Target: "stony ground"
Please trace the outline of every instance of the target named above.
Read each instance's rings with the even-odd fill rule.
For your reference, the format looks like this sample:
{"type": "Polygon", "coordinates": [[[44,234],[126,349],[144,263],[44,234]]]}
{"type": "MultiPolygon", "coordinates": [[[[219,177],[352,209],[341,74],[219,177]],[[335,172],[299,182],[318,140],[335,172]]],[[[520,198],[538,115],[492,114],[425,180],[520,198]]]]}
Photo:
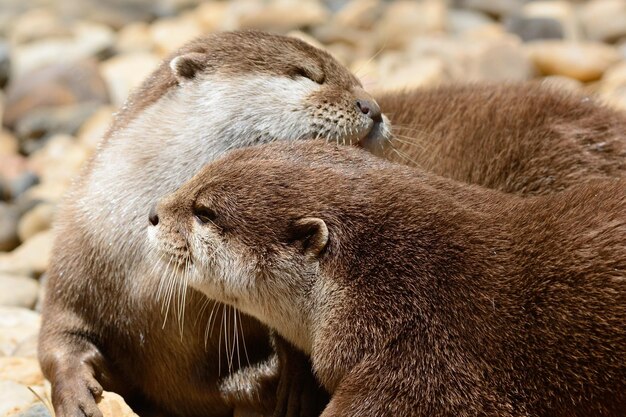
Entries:
{"type": "MultiPolygon", "coordinates": [[[[36,341],[39,324],[39,309],[52,240],[50,228],[59,201],[70,180],[95,148],[104,130],[129,93],[168,53],[196,35],[213,31],[252,27],[294,35],[325,48],[362,78],[367,89],[419,87],[449,82],[523,80],[538,78],[563,88],[598,95],[609,104],[626,110],[626,0],[594,0],[586,2],[501,0],[411,1],[358,0],[236,0],[231,2],[187,0],[83,0],[78,2],[46,0],[3,0],[0,9],[0,172],[0,416],[48,416],[47,389],[36,359],[36,341]]],[[[107,416],[133,415],[120,398],[108,393],[102,404],[107,416]]]]}

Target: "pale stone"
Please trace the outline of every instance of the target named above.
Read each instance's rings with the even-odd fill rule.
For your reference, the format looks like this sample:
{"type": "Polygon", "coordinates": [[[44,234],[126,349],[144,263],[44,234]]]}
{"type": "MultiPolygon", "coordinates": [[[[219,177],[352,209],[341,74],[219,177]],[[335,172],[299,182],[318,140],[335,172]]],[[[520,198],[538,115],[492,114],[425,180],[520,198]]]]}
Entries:
{"type": "Polygon", "coordinates": [[[18,276],[14,275],[0,274],[0,306],[8,306],[32,308],[37,300],[39,289],[39,285],[36,280],[25,276],[18,276]]]}
{"type": "Polygon", "coordinates": [[[28,386],[39,385],[43,385],[44,378],[37,359],[31,358],[25,358],[8,356],[6,357],[0,357],[0,380],[11,381],[28,386]]]}
{"type": "Polygon", "coordinates": [[[615,40],[620,38],[626,36],[626,1],[622,0],[595,0],[588,2],[580,8],[579,15],[586,34],[589,39],[602,41],[615,40]]]}
{"type": "Polygon", "coordinates": [[[531,59],[539,70],[547,75],[561,75],[576,79],[584,82],[596,80],[612,65],[620,60],[619,53],[613,48],[604,44],[589,42],[579,42],[538,41],[527,44],[525,48],[531,59]]]}
{"type": "Polygon", "coordinates": [[[228,29],[225,25],[229,18],[229,7],[231,6],[230,2],[225,2],[221,1],[219,2],[205,2],[201,4],[194,10],[193,14],[197,20],[201,28],[204,33],[213,32],[224,29],[228,29]]]}
{"type": "Polygon", "coordinates": [[[118,107],[122,106],[132,90],[137,87],[156,69],[160,63],[161,59],[154,54],[145,52],[137,52],[133,53],[121,54],[102,63],[101,68],[101,72],[107,84],[112,103],[118,107]]]}
{"type": "Polygon", "coordinates": [[[384,8],[380,0],[351,0],[334,15],[333,24],[341,28],[345,28],[349,27],[361,29],[371,29],[377,22],[384,8]]]}
{"type": "Polygon", "coordinates": [[[446,31],[455,34],[460,34],[471,30],[475,30],[493,24],[493,20],[484,14],[473,10],[451,9],[447,11],[446,26],[446,31]]]}
{"type": "Polygon", "coordinates": [[[276,0],[269,3],[251,2],[246,2],[247,7],[236,10],[238,26],[243,29],[250,29],[269,30],[277,32],[285,32],[300,28],[319,25],[327,21],[330,17],[330,13],[320,2],[312,0],[276,0]]]}
{"type": "Polygon", "coordinates": [[[53,414],[51,412],[51,408],[41,403],[38,403],[31,406],[27,409],[23,411],[16,415],[11,416],[13,417],[53,417],[53,414]]]}
{"type": "Polygon", "coordinates": [[[179,48],[191,40],[199,36],[203,33],[199,22],[194,18],[190,16],[175,17],[177,18],[161,19],[156,21],[151,25],[150,30],[151,36],[153,41],[156,46],[158,53],[164,56],[179,48]]]}
{"type": "Polygon", "coordinates": [[[92,153],[97,147],[113,120],[114,114],[116,109],[112,106],[103,106],[90,117],[81,127],[77,134],[80,144],[82,145],[92,153]]]}
{"type": "Polygon", "coordinates": [[[389,4],[384,14],[383,18],[378,24],[378,30],[381,42],[391,48],[401,48],[420,35],[431,33],[439,33],[444,31],[446,23],[446,12],[445,3],[438,0],[425,0],[422,2],[417,2],[409,0],[400,0],[389,4]]]}
{"type": "Polygon", "coordinates": [[[17,138],[9,131],[4,129],[0,129],[0,155],[13,155],[17,153],[19,149],[19,144],[17,138]]]}
{"type": "Polygon", "coordinates": [[[457,5],[462,8],[468,8],[477,10],[494,15],[502,16],[506,16],[519,11],[521,7],[527,0],[456,0],[457,5]]]}
{"type": "Polygon", "coordinates": [[[153,50],[155,46],[152,37],[150,25],[144,22],[135,22],[123,27],[119,32],[116,40],[115,47],[116,51],[123,53],[134,52],[149,52],[153,50]]]}
{"type": "Polygon", "coordinates": [[[536,18],[552,18],[559,22],[565,39],[570,40],[579,40],[582,38],[581,29],[573,5],[567,1],[535,1],[525,4],[522,10],[522,14],[527,17],[536,18]]]}
{"type": "Polygon", "coordinates": [[[544,85],[565,91],[574,92],[579,92],[583,89],[583,85],[580,81],[564,76],[554,75],[550,76],[544,77],[541,81],[544,85]]]}
{"type": "Polygon", "coordinates": [[[408,63],[398,60],[382,59],[380,72],[384,85],[384,90],[400,90],[417,88],[427,86],[434,86],[442,83],[449,79],[446,75],[444,62],[440,58],[432,57],[424,57],[408,63]]]}
{"type": "Polygon", "coordinates": [[[18,235],[21,241],[25,241],[36,234],[43,231],[50,229],[54,215],[55,207],[53,204],[47,204],[43,203],[36,206],[22,216],[18,225],[18,235]]]}
{"type": "Polygon", "coordinates": [[[7,417],[20,412],[26,409],[37,401],[37,397],[25,386],[12,381],[0,380],[0,417],[7,417]]]}
{"type": "Polygon", "coordinates": [[[58,14],[55,13],[48,9],[40,8],[34,8],[20,15],[13,24],[10,33],[10,40],[13,45],[31,42],[41,39],[59,37],[69,37],[73,34],[70,29],[60,21],[58,14]]]}
{"type": "Polygon", "coordinates": [[[106,26],[93,23],[79,23],[73,29],[71,38],[49,38],[19,46],[12,51],[12,77],[18,78],[37,68],[56,63],[77,61],[89,57],[94,56],[103,51],[113,47],[115,38],[113,31],[106,26]]]}
{"type": "Polygon", "coordinates": [[[626,62],[621,62],[608,69],[602,77],[600,91],[604,93],[610,93],[616,90],[626,88],[626,62]]]}
{"type": "Polygon", "coordinates": [[[19,344],[30,338],[36,337],[39,331],[40,323],[40,315],[26,308],[12,307],[4,307],[0,306],[0,356],[9,356],[13,354],[19,344]]]}
{"type": "Polygon", "coordinates": [[[11,274],[39,275],[47,269],[49,262],[53,239],[52,230],[39,233],[20,245],[19,247],[8,253],[0,253],[0,272],[11,274]]]}
{"type": "Polygon", "coordinates": [[[481,80],[493,82],[502,81],[524,81],[530,79],[534,74],[534,67],[519,43],[502,41],[503,42],[484,43],[481,45],[477,45],[477,50],[471,60],[469,72],[466,76],[472,80],[481,80]]]}
{"type": "Polygon", "coordinates": [[[75,176],[80,170],[89,157],[89,150],[76,141],[72,136],[60,134],[49,139],[46,143],[44,147],[32,154],[29,160],[29,166],[40,178],[42,183],[54,183],[67,185],[75,176]]]}
{"type": "Polygon", "coordinates": [[[103,417],[139,417],[132,410],[125,402],[122,397],[117,394],[110,392],[105,391],[102,396],[101,400],[98,404],[99,409],[103,412],[103,417]]]}
{"type": "Polygon", "coordinates": [[[17,357],[37,359],[38,357],[38,336],[39,335],[35,334],[19,342],[15,347],[14,351],[12,352],[12,356],[17,357]]]}

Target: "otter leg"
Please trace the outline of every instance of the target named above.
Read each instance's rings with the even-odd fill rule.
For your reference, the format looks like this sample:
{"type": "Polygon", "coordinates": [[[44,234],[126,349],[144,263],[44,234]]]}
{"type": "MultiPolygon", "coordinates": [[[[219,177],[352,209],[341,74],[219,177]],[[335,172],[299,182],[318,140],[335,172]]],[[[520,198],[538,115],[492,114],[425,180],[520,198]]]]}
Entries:
{"type": "Polygon", "coordinates": [[[43,373],[51,383],[52,389],[52,401],[56,417],[103,417],[97,405],[103,390],[102,385],[98,382],[106,378],[104,370],[104,358],[99,350],[90,339],[87,333],[83,333],[76,331],[67,331],[55,333],[46,332],[46,324],[45,321],[39,344],[39,358],[43,373]]]}
{"type": "Polygon", "coordinates": [[[280,369],[275,412],[272,417],[318,417],[329,402],[329,395],[321,386],[313,374],[311,362],[307,356],[281,337],[273,334],[273,343],[277,354],[280,369]]]}
{"type": "Polygon", "coordinates": [[[279,417],[315,417],[319,416],[329,400],[329,396],[317,381],[312,373],[312,368],[308,357],[278,335],[272,333],[272,343],[276,353],[263,363],[244,368],[231,375],[222,383],[221,389],[224,399],[237,410],[253,410],[266,416],[279,417]]]}

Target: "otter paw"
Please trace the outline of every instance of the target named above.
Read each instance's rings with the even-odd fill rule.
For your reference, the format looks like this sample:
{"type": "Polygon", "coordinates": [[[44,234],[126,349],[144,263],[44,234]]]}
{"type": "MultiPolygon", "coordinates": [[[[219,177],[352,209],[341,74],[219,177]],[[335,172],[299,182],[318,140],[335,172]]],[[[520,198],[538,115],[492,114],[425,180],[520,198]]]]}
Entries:
{"type": "Polygon", "coordinates": [[[79,378],[75,378],[68,381],[64,381],[53,388],[53,393],[52,398],[55,410],[56,417],[103,417],[102,413],[97,405],[103,393],[103,387],[90,375],[79,378]]]}

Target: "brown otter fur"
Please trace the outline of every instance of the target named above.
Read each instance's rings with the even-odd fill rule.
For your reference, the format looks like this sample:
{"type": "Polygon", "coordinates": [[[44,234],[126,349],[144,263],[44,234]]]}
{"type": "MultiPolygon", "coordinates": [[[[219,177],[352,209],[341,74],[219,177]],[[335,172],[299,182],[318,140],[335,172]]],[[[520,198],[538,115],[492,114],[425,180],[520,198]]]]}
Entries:
{"type": "Polygon", "coordinates": [[[319,136],[342,144],[360,140],[364,135],[384,133],[385,124],[375,102],[363,90],[357,79],[327,53],[294,38],[255,32],[230,32],[209,35],[191,43],[167,59],[130,99],[115,120],[97,152],[67,196],[60,210],[44,305],[39,354],[42,369],[52,385],[52,400],[57,417],[100,416],[96,402],[103,388],[120,393],[143,416],[154,413],[170,416],[227,416],[233,413],[228,394],[223,392],[222,379],[248,361],[254,365],[271,353],[266,329],[254,319],[236,316],[194,291],[187,292],[184,304],[178,295],[177,314],[165,315],[173,289],[166,289],[166,298],[156,298],[151,276],[163,273],[148,261],[145,233],[149,208],[197,172],[206,163],[231,148],[279,139],[296,140],[319,136]],[[245,333],[246,351],[233,360],[233,343],[223,352],[224,339],[231,340],[236,331],[245,333]]]}
{"type": "Polygon", "coordinates": [[[367,149],[392,161],[419,167],[449,178],[521,195],[545,194],[565,189],[573,185],[598,178],[626,177],[626,113],[611,109],[587,96],[560,91],[537,83],[452,85],[403,92],[378,94],[376,98],[382,110],[389,118],[393,127],[394,138],[389,142],[371,141],[366,143],[367,149]]]}
{"type": "Polygon", "coordinates": [[[316,375],[333,396],[322,416],[410,416],[623,417],[626,407],[626,180],[593,181],[553,195],[523,198],[457,182],[425,172],[382,161],[358,149],[308,142],[304,143],[278,143],[235,151],[211,164],[158,206],[159,225],[148,230],[151,239],[173,269],[191,262],[190,284],[214,299],[228,303],[266,323],[311,356],[316,375]]]}

